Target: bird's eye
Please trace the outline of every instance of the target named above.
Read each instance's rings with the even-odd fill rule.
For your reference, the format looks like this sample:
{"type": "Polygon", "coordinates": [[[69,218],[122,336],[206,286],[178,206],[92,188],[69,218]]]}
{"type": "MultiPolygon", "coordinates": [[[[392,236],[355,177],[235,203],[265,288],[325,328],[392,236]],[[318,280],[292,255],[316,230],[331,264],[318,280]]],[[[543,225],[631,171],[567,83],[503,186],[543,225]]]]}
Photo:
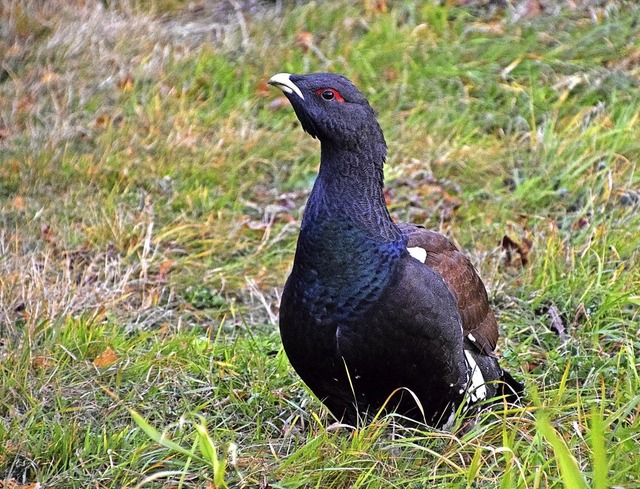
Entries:
{"type": "Polygon", "coordinates": [[[320,95],[324,100],[329,101],[334,99],[339,102],[344,102],[343,98],[337,90],[330,88],[321,88],[317,90],[316,89],[316,93],[320,95]]]}
{"type": "Polygon", "coordinates": [[[324,90],[321,95],[323,99],[327,100],[331,100],[333,99],[335,95],[333,91],[329,90],[324,90]]]}

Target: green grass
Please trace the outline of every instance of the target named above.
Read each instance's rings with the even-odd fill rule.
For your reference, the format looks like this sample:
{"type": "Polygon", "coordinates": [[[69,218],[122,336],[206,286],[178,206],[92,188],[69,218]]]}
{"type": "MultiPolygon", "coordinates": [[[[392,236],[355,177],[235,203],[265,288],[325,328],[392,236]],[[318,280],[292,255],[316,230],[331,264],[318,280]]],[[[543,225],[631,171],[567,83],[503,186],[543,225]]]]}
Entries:
{"type": "Polygon", "coordinates": [[[453,7],[454,2],[390,1],[387,12],[341,0],[278,8],[266,5],[251,13],[212,2],[202,11],[185,1],[105,2],[106,7],[0,0],[0,423],[0,480],[62,488],[109,487],[385,487],[519,488],[634,487],[640,479],[640,380],[636,359],[640,352],[640,136],[640,13],[633,2],[619,2],[607,10],[579,8],[521,19],[509,12],[453,7]],[[528,398],[523,408],[482,412],[474,425],[463,419],[451,434],[404,427],[391,415],[352,432],[337,425],[292,371],[281,346],[276,324],[279,294],[291,264],[304,203],[317,168],[319,146],[302,133],[288,104],[272,103],[280,95],[264,84],[274,72],[341,71],[358,83],[377,110],[390,147],[387,181],[393,216],[442,230],[463,246],[482,274],[501,324],[503,363],[527,384],[528,398]],[[508,264],[499,243],[505,235],[532,243],[526,266],[508,264]],[[552,330],[549,309],[555,306],[566,330],[562,337],[552,330]],[[298,40],[305,31],[313,35],[310,49],[298,40]]]}

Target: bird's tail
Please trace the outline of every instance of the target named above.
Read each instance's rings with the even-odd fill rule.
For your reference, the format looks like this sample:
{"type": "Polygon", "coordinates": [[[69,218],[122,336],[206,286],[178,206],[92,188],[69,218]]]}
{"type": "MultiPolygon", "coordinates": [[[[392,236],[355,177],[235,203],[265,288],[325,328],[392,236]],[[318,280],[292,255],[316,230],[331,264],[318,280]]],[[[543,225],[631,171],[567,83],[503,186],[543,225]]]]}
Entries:
{"type": "Polygon", "coordinates": [[[524,385],[512,377],[506,370],[502,370],[502,374],[501,379],[502,383],[500,384],[499,395],[505,398],[509,403],[516,404],[520,404],[524,394],[524,385]]]}
{"type": "Polygon", "coordinates": [[[509,404],[519,404],[524,395],[524,386],[500,366],[497,359],[491,356],[481,354],[476,350],[465,350],[465,355],[470,372],[470,400],[474,403],[477,401],[487,400],[496,397],[504,397],[509,404]],[[475,373],[482,374],[476,379],[475,373]],[[484,388],[477,385],[485,383],[484,388]],[[473,372],[477,369],[480,372],[473,372]],[[473,394],[475,389],[476,395],[473,394]]]}

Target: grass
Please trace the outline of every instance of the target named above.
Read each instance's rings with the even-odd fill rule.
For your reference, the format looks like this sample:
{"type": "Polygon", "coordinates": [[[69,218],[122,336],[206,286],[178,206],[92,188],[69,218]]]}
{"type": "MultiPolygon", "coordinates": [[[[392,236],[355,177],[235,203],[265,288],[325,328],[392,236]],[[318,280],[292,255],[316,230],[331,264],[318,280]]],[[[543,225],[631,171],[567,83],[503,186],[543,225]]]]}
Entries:
{"type": "Polygon", "coordinates": [[[0,478],[30,488],[36,481],[44,487],[446,487],[461,488],[634,487],[640,479],[639,313],[640,183],[639,11],[633,2],[563,9],[556,15],[520,16],[516,10],[488,11],[447,2],[390,1],[385,12],[373,4],[338,1],[285,6],[203,2],[204,10],[180,1],[79,3],[0,0],[0,263],[0,478]],[[405,429],[391,415],[352,432],[336,425],[292,371],[281,347],[276,324],[278,297],[290,266],[303,206],[317,167],[318,147],[297,126],[292,112],[265,83],[271,73],[336,70],[355,80],[377,109],[390,146],[387,182],[393,216],[442,230],[463,246],[482,274],[501,324],[503,363],[526,383],[529,397],[523,408],[480,413],[477,424],[448,433],[405,429]],[[525,267],[498,244],[506,234],[517,243],[530,243],[525,267]],[[564,330],[560,336],[549,314],[554,307],[564,330]]]}

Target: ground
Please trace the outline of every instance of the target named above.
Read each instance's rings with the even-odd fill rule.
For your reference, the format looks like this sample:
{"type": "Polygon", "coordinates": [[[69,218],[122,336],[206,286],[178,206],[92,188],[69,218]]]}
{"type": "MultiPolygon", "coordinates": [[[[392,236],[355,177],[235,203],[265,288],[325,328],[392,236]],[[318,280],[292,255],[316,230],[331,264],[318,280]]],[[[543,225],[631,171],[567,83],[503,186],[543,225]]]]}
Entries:
{"type": "Polygon", "coordinates": [[[0,1],[0,478],[0,487],[425,487],[634,487],[640,478],[640,378],[638,374],[640,283],[640,121],[640,13],[635,1],[411,1],[315,2],[199,1],[0,1]],[[522,409],[496,409],[459,422],[452,432],[402,428],[391,415],[354,431],[337,425],[291,370],[276,331],[279,295],[290,266],[303,208],[317,168],[319,146],[300,130],[287,101],[265,83],[273,73],[341,71],[356,82],[377,110],[390,147],[386,175],[388,200],[393,217],[440,230],[464,248],[484,279],[500,323],[503,364],[528,386],[522,409]]]}

